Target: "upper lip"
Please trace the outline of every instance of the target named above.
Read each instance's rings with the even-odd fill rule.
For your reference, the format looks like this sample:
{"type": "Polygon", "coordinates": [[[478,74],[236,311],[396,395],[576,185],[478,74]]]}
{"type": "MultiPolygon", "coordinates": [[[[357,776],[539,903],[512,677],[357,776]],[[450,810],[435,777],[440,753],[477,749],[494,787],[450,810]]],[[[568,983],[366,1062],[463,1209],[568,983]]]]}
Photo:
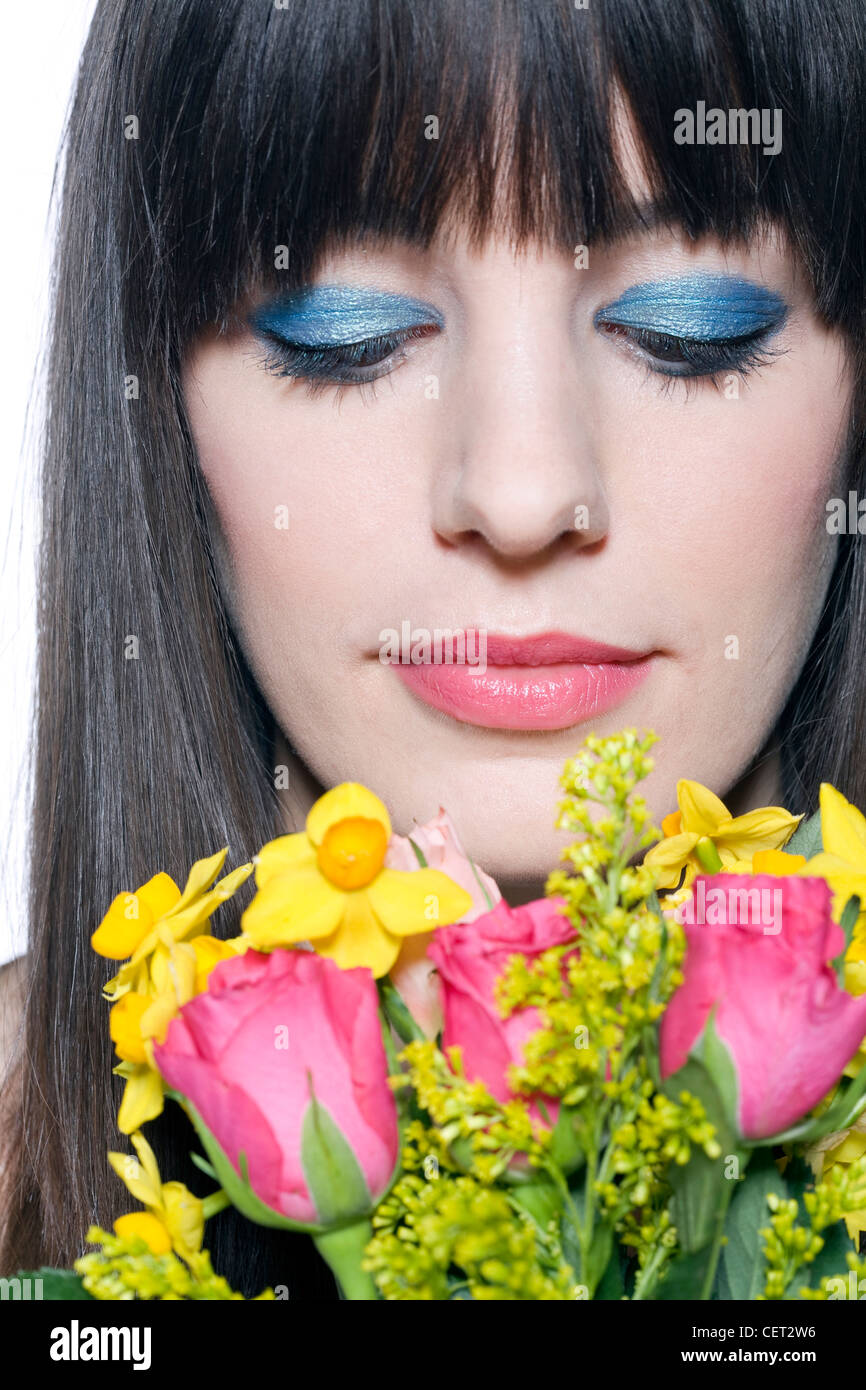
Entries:
{"type": "MultiPolygon", "coordinates": [[[[434,629],[416,629],[437,637],[433,661],[445,664],[454,664],[458,659],[461,633],[466,652],[471,653],[477,662],[479,655],[486,656],[486,663],[491,666],[502,667],[516,666],[537,667],[560,664],[579,664],[594,665],[635,662],[651,655],[651,649],[636,650],[557,630],[546,630],[535,634],[518,635],[489,632],[481,623],[463,628],[434,629]],[[486,653],[479,645],[482,639],[486,639],[486,653]]],[[[400,650],[403,659],[409,660],[409,650],[400,650]]]]}
{"type": "Polygon", "coordinates": [[[486,656],[488,664],[496,666],[509,666],[522,665],[536,667],[557,664],[596,664],[632,662],[648,656],[648,651],[638,651],[555,630],[518,637],[490,632],[486,640],[486,656]]]}

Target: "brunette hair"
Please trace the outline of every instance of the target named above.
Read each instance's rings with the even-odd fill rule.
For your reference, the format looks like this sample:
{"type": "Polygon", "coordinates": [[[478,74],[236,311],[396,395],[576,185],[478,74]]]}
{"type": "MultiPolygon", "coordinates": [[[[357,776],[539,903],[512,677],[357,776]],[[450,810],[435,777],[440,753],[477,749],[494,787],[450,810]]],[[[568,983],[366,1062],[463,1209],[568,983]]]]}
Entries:
{"type": "MultiPolygon", "coordinates": [[[[863,493],[866,206],[862,0],[592,0],[585,10],[568,0],[329,0],[281,5],[277,0],[100,0],[84,52],[65,140],[43,464],[37,697],[34,727],[28,985],[17,1077],[21,1108],[7,1141],[8,1207],[0,1269],[73,1261],[93,1220],[108,1225],[127,1200],[104,1158],[119,1141],[115,1120],[119,1095],[101,990],[108,971],[88,941],[111,899],[164,869],[182,883],[191,862],[229,844],[231,867],[283,829],[273,779],[274,722],[246,663],[219,586],[211,508],[194,453],[179,382],[185,349],[205,325],[226,329],[251,285],[284,289],[304,283],[325,247],[364,234],[427,246],[436,232],[457,224],[477,245],[493,230],[570,249],[614,237],[648,218],[627,190],[615,137],[616,93],[627,105],[644,159],[657,215],[696,238],[711,234],[730,244],[777,225],[804,265],[822,321],[845,335],[856,380],[845,482],[863,493]],[[751,145],[676,145],[674,111],[696,105],[783,110],[784,144],[774,157],[751,145]],[[138,638],[138,660],[126,660],[128,637],[138,638]]],[[[866,771],[861,755],[866,704],[864,552],[856,537],[843,539],[823,618],[781,722],[786,797],[799,809],[813,804],[822,778],[866,803],[866,771]]],[[[335,1298],[334,1284],[308,1240],[255,1229],[226,1211],[207,1227],[216,1267],[247,1293],[279,1282],[295,1297],[335,1298]]],[[[148,1129],[165,1176],[202,1185],[187,1157],[195,1139],[175,1106],[148,1129]]],[[[219,934],[234,934],[250,885],[214,919],[219,934]]]]}

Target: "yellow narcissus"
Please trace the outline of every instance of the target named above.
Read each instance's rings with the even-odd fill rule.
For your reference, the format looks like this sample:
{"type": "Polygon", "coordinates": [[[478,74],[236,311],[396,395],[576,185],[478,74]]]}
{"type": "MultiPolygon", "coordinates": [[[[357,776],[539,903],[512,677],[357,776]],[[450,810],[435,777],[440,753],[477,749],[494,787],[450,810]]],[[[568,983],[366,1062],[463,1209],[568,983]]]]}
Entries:
{"type": "Polygon", "coordinates": [[[383,802],[360,783],[344,783],[324,794],[310,809],[304,832],[279,837],[265,845],[255,860],[256,895],[242,917],[243,933],[252,946],[263,951],[308,941],[318,953],[333,959],[341,968],[368,967],[377,978],[386,974],[397,959],[403,939],[455,922],[472,909],[472,897],[443,873],[435,870],[397,871],[384,865],[392,828],[383,802]]]}
{"type": "Polygon", "coordinates": [[[253,871],[252,863],[244,864],[214,884],[228,852],[227,847],[208,858],[198,861],[191,867],[183,893],[168,874],[158,873],[134,893],[118,893],[91,939],[92,947],[97,954],[115,960],[131,959],[105,987],[106,997],[117,998],[130,988],[134,988],[146,970],[148,960],[161,944],[166,947],[196,935],[221,903],[228,900],[253,871]]]}
{"type": "Polygon", "coordinates": [[[145,1207],[145,1211],[126,1214],[114,1221],[114,1230],[121,1237],[140,1236],[153,1254],[162,1254],[172,1250],[188,1261],[201,1250],[205,1220],[228,1204],[228,1198],[220,1191],[205,1199],[196,1198],[181,1182],[163,1183],[153,1150],[141,1134],[133,1133],[130,1138],[138,1156],[138,1161],[130,1155],[112,1151],[108,1153],[109,1163],[134,1197],[145,1207]]]}
{"type": "Polygon", "coordinates": [[[663,839],[647,853],[645,861],[658,875],[658,885],[662,890],[676,888],[684,868],[686,872],[683,888],[690,884],[696,873],[714,873],[733,867],[743,861],[750,863],[756,853],[780,849],[792,835],[802,817],[792,815],[780,807],[762,808],[734,818],[721,800],[699,783],[683,779],[677,783],[678,810],[664,818],[662,823],[663,839]]]}
{"type": "Polygon", "coordinates": [[[243,865],[214,884],[226,858],[227,848],[208,858],[194,863],[182,893],[170,875],[160,872],[134,893],[117,894],[90,941],[95,952],[114,961],[131,957],[104,989],[105,996],[114,1002],[110,1015],[110,1034],[121,1064],[114,1070],[127,1081],[117,1119],[120,1130],[128,1135],[162,1112],[164,1085],[152,1061],[152,1040],[163,1041],[168,1024],[183,1004],[206,988],[209,973],[219,961],[246,949],[244,941],[223,942],[209,935],[209,918],[253,872],[253,864],[243,865]]]}
{"type": "MultiPolygon", "coordinates": [[[[861,908],[866,907],[866,817],[829,783],[822,783],[820,789],[820,803],[822,851],[809,860],[802,872],[825,878],[833,892],[833,918],[838,921],[849,898],[855,895],[860,899],[861,908]]],[[[862,949],[866,915],[866,911],[861,911],[856,926],[849,959],[861,961],[863,952],[855,949],[858,941],[862,949]]]]}
{"type": "Polygon", "coordinates": [[[122,994],[110,1011],[110,1035],[121,1063],[114,1071],[127,1080],[118,1116],[118,1126],[122,1133],[130,1134],[162,1112],[164,1084],[153,1062],[153,1043],[164,1041],[168,1025],[183,1005],[207,988],[210,973],[218,963],[246,950],[248,943],[240,938],[224,941],[208,935],[200,935],[187,942],[160,941],[143,968],[138,969],[136,987],[122,994]]]}

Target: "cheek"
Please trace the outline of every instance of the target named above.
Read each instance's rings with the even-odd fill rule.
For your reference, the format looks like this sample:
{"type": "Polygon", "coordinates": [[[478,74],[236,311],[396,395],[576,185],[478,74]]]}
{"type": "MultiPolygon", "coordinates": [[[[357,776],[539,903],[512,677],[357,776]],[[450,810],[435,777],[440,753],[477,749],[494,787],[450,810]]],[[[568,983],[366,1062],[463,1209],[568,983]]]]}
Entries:
{"type": "Polygon", "coordinates": [[[411,564],[417,554],[425,481],[423,419],[414,402],[382,401],[371,407],[351,390],[339,401],[330,396],[310,397],[291,384],[279,388],[258,368],[214,354],[197,369],[198,389],[187,390],[187,407],[201,467],[216,508],[227,547],[236,616],[247,639],[265,664],[269,652],[302,636],[306,650],[331,645],[331,635],[370,605],[381,571],[411,564]]]}
{"type": "MultiPolygon", "coordinates": [[[[756,386],[740,385],[740,397],[728,399],[706,386],[687,399],[679,383],[672,394],[638,404],[627,425],[620,425],[610,447],[616,457],[633,461],[621,474],[611,462],[610,477],[623,479],[621,495],[612,500],[611,511],[631,518],[624,543],[659,598],[678,605],[686,641],[721,643],[725,635],[738,632],[760,648],[776,648],[790,616],[791,642],[800,642],[803,625],[813,621],[827,581],[835,544],[826,527],[826,502],[838,486],[837,472],[847,416],[847,392],[840,388],[838,353],[821,343],[815,352],[796,360],[780,359],[756,386]]],[[[780,660],[792,644],[781,641],[780,660]]]]}

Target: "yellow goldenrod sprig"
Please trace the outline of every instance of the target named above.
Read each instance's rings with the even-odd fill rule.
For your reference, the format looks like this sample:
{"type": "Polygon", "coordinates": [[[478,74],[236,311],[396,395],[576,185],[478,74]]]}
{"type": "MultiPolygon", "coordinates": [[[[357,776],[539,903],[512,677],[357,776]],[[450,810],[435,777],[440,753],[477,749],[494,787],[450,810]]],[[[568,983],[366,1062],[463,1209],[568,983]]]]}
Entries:
{"type": "Polygon", "coordinates": [[[797,1222],[801,1211],[795,1198],[784,1200],[776,1194],[769,1194],[767,1200],[771,1215],[769,1226],[760,1229],[767,1269],[763,1298],[767,1300],[783,1299],[802,1266],[813,1262],[824,1246],[823,1231],[845,1217],[848,1213],[866,1207],[866,1155],[847,1167],[831,1169],[814,1189],[803,1194],[802,1203],[809,1220],[808,1226],[797,1222]]]}
{"type": "MultiPolygon", "coordinates": [[[[88,1293],[96,1299],[105,1301],[154,1300],[167,1301],[190,1300],[220,1300],[245,1301],[243,1295],[232,1291],[226,1280],[214,1272],[208,1251],[200,1251],[183,1260],[171,1251],[155,1254],[141,1234],[120,1235],[92,1226],[87,1233],[87,1242],[100,1247],[76,1260],[74,1267],[88,1293]]],[[[275,1299],[271,1289],[259,1294],[254,1301],[275,1299]]]]}

